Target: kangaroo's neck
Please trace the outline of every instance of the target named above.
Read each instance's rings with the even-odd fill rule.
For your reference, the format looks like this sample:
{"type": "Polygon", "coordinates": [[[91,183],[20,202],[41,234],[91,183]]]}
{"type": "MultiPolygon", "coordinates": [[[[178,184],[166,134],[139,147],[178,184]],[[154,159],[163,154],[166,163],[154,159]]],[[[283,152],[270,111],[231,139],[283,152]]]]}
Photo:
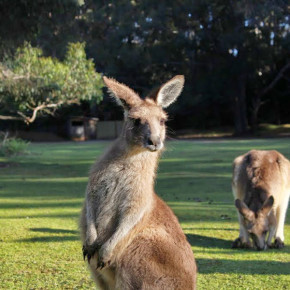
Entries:
{"type": "Polygon", "coordinates": [[[116,175],[124,175],[128,178],[132,179],[133,183],[138,184],[141,186],[142,184],[148,188],[153,188],[158,163],[160,156],[160,152],[151,152],[142,148],[131,146],[125,143],[125,141],[121,139],[117,139],[108,152],[104,155],[99,164],[102,169],[107,168],[111,168],[116,171],[116,175]]]}
{"type": "Polygon", "coordinates": [[[158,152],[151,152],[147,150],[141,150],[143,151],[137,150],[133,150],[124,155],[124,159],[122,159],[122,162],[130,168],[128,168],[134,175],[134,172],[140,176],[142,176],[147,179],[150,178],[154,179],[160,155],[158,152]]]}

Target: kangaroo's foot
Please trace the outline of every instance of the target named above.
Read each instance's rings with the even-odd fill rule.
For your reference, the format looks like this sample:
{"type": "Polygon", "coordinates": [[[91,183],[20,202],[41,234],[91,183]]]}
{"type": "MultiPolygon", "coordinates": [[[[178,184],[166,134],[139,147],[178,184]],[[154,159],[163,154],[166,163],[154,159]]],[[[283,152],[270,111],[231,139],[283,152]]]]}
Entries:
{"type": "Polygon", "coordinates": [[[270,247],[272,248],[279,249],[283,248],[285,246],[283,241],[278,237],[277,237],[274,242],[275,243],[272,243],[270,247]]]}
{"type": "Polygon", "coordinates": [[[231,247],[234,248],[252,248],[251,242],[250,241],[246,242],[243,242],[240,237],[238,238],[233,242],[231,247]]]}
{"type": "Polygon", "coordinates": [[[91,259],[100,248],[101,247],[97,244],[94,244],[90,245],[83,245],[82,252],[83,250],[83,257],[85,261],[86,258],[87,256],[88,263],[89,261],[89,264],[91,259]]]}

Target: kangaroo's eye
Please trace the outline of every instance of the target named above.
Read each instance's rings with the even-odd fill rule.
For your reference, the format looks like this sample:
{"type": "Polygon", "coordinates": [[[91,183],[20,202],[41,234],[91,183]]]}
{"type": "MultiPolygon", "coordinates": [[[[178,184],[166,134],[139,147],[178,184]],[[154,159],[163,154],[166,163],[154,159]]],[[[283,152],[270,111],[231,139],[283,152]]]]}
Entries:
{"type": "Polygon", "coordinates": [[[163,125],[161,126],[165,125],[165,119],[162,118],[160,121],[160,125],[163,125]]]}

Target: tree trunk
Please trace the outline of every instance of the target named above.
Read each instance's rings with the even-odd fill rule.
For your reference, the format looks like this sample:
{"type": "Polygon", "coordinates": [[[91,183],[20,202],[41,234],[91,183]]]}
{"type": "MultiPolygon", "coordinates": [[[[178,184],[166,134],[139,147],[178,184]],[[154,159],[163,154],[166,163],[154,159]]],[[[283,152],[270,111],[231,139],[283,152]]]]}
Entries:
{"type": "Polygon", "coordinates": [[[258,127],[258,113],[261,106],[262,105],[261,100],[259,96],[255,97],[254,97],[252,105],[251,118],[251,130],[254,135],[257,131],[258,127]]]}
{"type": "Polygon", "coordinates": [[[276,119],[276,123],[277,125],[281,125],[281,121],[280,110],[280,105],[278,100],[276,100],[274,101],[275,105],[275,109],[276,113],[275,112],[276,119]]]}
{"type": "Polygon", "coordinates": [[[233,89],[234,97],[234,117],[235,131],[235,135],[244,135],[248,130],[247,110],[246,107],[246,86],[244,78],[242,76],[238,76],[237,80],[234,83],[234,91],[233,89]]]}

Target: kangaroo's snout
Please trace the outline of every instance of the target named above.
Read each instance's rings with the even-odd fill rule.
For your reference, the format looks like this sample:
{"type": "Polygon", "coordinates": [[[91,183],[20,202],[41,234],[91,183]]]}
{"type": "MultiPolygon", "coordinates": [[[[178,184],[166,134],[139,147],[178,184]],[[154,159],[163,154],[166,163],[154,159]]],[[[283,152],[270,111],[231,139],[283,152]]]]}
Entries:
{"type": "Polygon", "coordinates": [[[161,149],[162,149],[163,145],[163,142],[162,142],[160,137],[158,136],[152,135],[148,137],[146,143],[146,148],[147,148],[151,151],[157,151],[161,149]]]}

